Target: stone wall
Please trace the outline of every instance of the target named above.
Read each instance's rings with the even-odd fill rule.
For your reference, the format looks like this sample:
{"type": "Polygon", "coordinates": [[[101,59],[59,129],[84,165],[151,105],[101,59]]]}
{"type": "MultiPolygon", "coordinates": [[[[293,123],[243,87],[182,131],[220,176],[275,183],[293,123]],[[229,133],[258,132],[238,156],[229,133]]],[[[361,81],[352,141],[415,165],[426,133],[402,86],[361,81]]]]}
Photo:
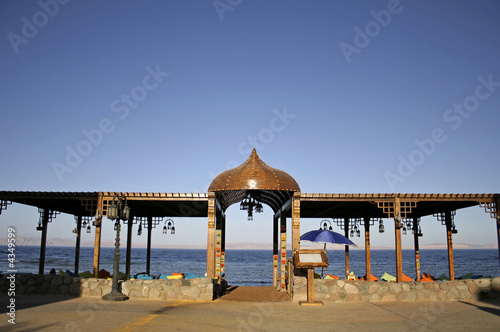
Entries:
{"type": "MultiPolygon", "coordinates": [[[[500,297],[500,276],[492,279],[473,279],[450,281],[422,282],[406,282],[400,283],[377,281],[378,282],[314,279],[314,299],[325,302],[385,302],[426,300],[435,301],[474,300],[490,297],[500,297]]],[[[298,277],[294,277],[293,296],[293,301],[300,301],[307,300],[307,281],[305,277],[298,277]]]]}
{"type": "MultiPolygon", "coordinates": [[[[2,275],[0,279],[0,294],[8,294],[10,290],[14,290],[16,296],[20,295],[39,294],[47,294],[90,297],[101,297],[111,291],[112,280],[104,279],[72,277],[32,274],[16,274],[14,279],[8,275],[2,275]]],[[[197,278],[185,280],[181,279],[177,280],[134,280],[120,281],[120,285],[122,293],[132,298],[159,300],[180,300],[211,301],[214,296],[214,287],[212,279],[208,278],[197,278]]]]}

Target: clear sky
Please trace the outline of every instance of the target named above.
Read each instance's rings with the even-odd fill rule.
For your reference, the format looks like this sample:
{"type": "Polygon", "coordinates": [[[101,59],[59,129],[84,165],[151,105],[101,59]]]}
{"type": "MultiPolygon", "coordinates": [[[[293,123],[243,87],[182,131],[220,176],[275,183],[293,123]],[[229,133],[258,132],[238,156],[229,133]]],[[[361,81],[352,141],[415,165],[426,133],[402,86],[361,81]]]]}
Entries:
{"type": "MultiPolygon", "coordinates": [[[[500,5],[499,1],[409,1],[254,1],[246,0],[194,1],[94,1],[43,0],[0,2],[0,68],[1,82],[0,97],[2,157],[0,161],[0,190],[74,191],[205,192],[212,178],[227,168],[243,163],[255,146],[264,162],[292,174],[305,193],[368,193],[391,192],[428,193],[500,193],[499,163],[500,83],[500,5]]],[[[497,243],[494,221],[478,207],[457,212],[455,243],[497,243]]],[[[269,207],[250,224],[234,205],[228,212],[228,242],[271,242],[272,219],[269,207]]],[[[177,235],[165,237],[158,228],[152,238],[156,244],[206,245],[206,220],[177,220],[177,235]]],[[[19,236],[39,236],[35,229],[39,217],[35,208],[13,205],[0,216],[3,237],[9,224],[17,225],[19,236]]],[[[423,244],[445,243],[445,229],[433,217],[422,220],[423,244]]],[[[49,227],[49,237],[72,238],[73,216],[61,215],[49,227]]],[[[385,235],[373,234],[372,243],[379,246],[393,245],[394,237],[389,227],[385,235]]],[[[302,232],[317,228],[320,220],[302,220],[302,232]]],[[[110,220],[104,231],[103,241],[114,237],[110,220]]],[[[145,242],[145,235],[133,242],[145,242]]],[[[402,243],[411,244],[410,235],[402,243]]]]}

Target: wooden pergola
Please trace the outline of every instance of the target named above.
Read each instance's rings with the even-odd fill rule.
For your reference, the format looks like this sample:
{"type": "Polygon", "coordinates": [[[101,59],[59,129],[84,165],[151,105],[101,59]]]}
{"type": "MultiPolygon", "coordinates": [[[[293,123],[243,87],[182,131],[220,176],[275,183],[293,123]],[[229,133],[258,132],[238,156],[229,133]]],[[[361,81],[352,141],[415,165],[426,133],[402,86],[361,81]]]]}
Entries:
{"type": "MultiPolygon", "coordinates": [[[[77,222],[75,261],[75,272],[78,272],[80,237],[82,221],[92,221],[95,231],[93,274],[98,277],[101,242],[101,226],[109,205],[118,197],[124,197],[131,211],[127,226],[126,275],[130,277],[130,266],[133,223],[143,222],[148,231],[148,254],[146,264],[147,274],[150,270],[151,230],[163,217],[188,217],[207,218],[207,277],[216,278],[225,272],[225,241],[226,209],[233,204],[246,201],[245,209],[251,213],[258,203],[269,205],[273,211],[273,284],[285,291],[287,235],[287,220],[290,220],[292,231],[292,251],[299,249],[300,218],[332,218],[344,229],[346,237],[354,224],[364,226],[367,279],[371,278],[370,251],[370,226],[383,218],[390,218],[394,221],[397,281],[402,281],[402,265],[401,230],[404,225],[412,225],[414,233],[417,281],[420,277],[419,264],[418,224],[421,217],[435,215],[446,227],[450,279],[454,281],[453,241],[454,225],[453,218],[457,210],[473,206],[482,206],[496,222],[500,254],[500,216],[497,209],[500,204],[500,194],[412,194],[390,193],[370,194],[302,193],[298,184],[289,174],[265,164],[254,149],[249,157],[242,165],[222,173],[213,180],[207,193],[148,193],[126,192],[40,192],[0,191],[0,214],[11,202],[38,207],[40,215],[39,229],[41,234],[39,273],[44,274],[45,251],[48,225],[59,212],[74,215],[77,222]]],[[[349,249],[346,245],[346,271],[349,271],[349,249]]]]}

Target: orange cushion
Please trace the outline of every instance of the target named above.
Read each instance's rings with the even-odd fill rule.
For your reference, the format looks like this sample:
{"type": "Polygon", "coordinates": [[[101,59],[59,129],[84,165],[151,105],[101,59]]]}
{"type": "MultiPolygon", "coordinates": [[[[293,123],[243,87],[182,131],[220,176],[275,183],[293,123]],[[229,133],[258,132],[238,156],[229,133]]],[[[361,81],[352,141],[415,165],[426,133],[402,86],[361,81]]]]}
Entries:
{"type": "MultiPolygon", "coordinates": [[[[371,281],[378,281],[378,278],[377,278],[371,274],[371,281]]],[[[367,280],[367,276],[366,275],[362,277],[361,280],[367,280]]]]}
{"type": "Polygon", "coordinates": [[[411,282],[413,281],[412,278],[411,278],[407,276],[403,273],[402,276],[402,281],[405,282],[411,282]]]}
{"type": "Polygon", "coordinates": [[[425,275],[419,280],[422,282],[434,282],[436,281],[432,279],[427,277],[425,275]]]}
{"type": "Polygon", "coordinates": [[[176,272],[172,273],[172,276],[182,276],[183,278],[184,274],[185,273],[174,273],[176,272]]]}
{"type": "Polygon", "coordinates": [[[428,279],[432,279],[430,280],[435,281],[435,277],[432,276],[426,273],[423,273],[422,278],[424,278],[424,277],[428,279]]]}
{"type": "Polygon", "coordinates": [[[340,277],[336,276],[330,274],[328,274],[326,275],[334,279],[340,279],[338,278],[340,277]]]}

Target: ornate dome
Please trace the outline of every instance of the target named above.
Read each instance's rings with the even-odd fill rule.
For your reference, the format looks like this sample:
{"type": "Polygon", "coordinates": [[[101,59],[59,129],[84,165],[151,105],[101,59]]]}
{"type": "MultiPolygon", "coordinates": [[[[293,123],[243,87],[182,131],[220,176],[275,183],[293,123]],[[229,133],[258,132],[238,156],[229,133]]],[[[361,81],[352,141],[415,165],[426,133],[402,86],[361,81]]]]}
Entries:
{"type": "Polygon", "coordinates": [[[214,179],[209,187],[208,191],[212,192],[232,190],[269,190],[284,191],[299,192],[300,188],[295,179],[285,172],[271,167],[264,163],[260,158],[254,148],[248,159],[241,165],[235,168],[223,172],[214,179]]]}

